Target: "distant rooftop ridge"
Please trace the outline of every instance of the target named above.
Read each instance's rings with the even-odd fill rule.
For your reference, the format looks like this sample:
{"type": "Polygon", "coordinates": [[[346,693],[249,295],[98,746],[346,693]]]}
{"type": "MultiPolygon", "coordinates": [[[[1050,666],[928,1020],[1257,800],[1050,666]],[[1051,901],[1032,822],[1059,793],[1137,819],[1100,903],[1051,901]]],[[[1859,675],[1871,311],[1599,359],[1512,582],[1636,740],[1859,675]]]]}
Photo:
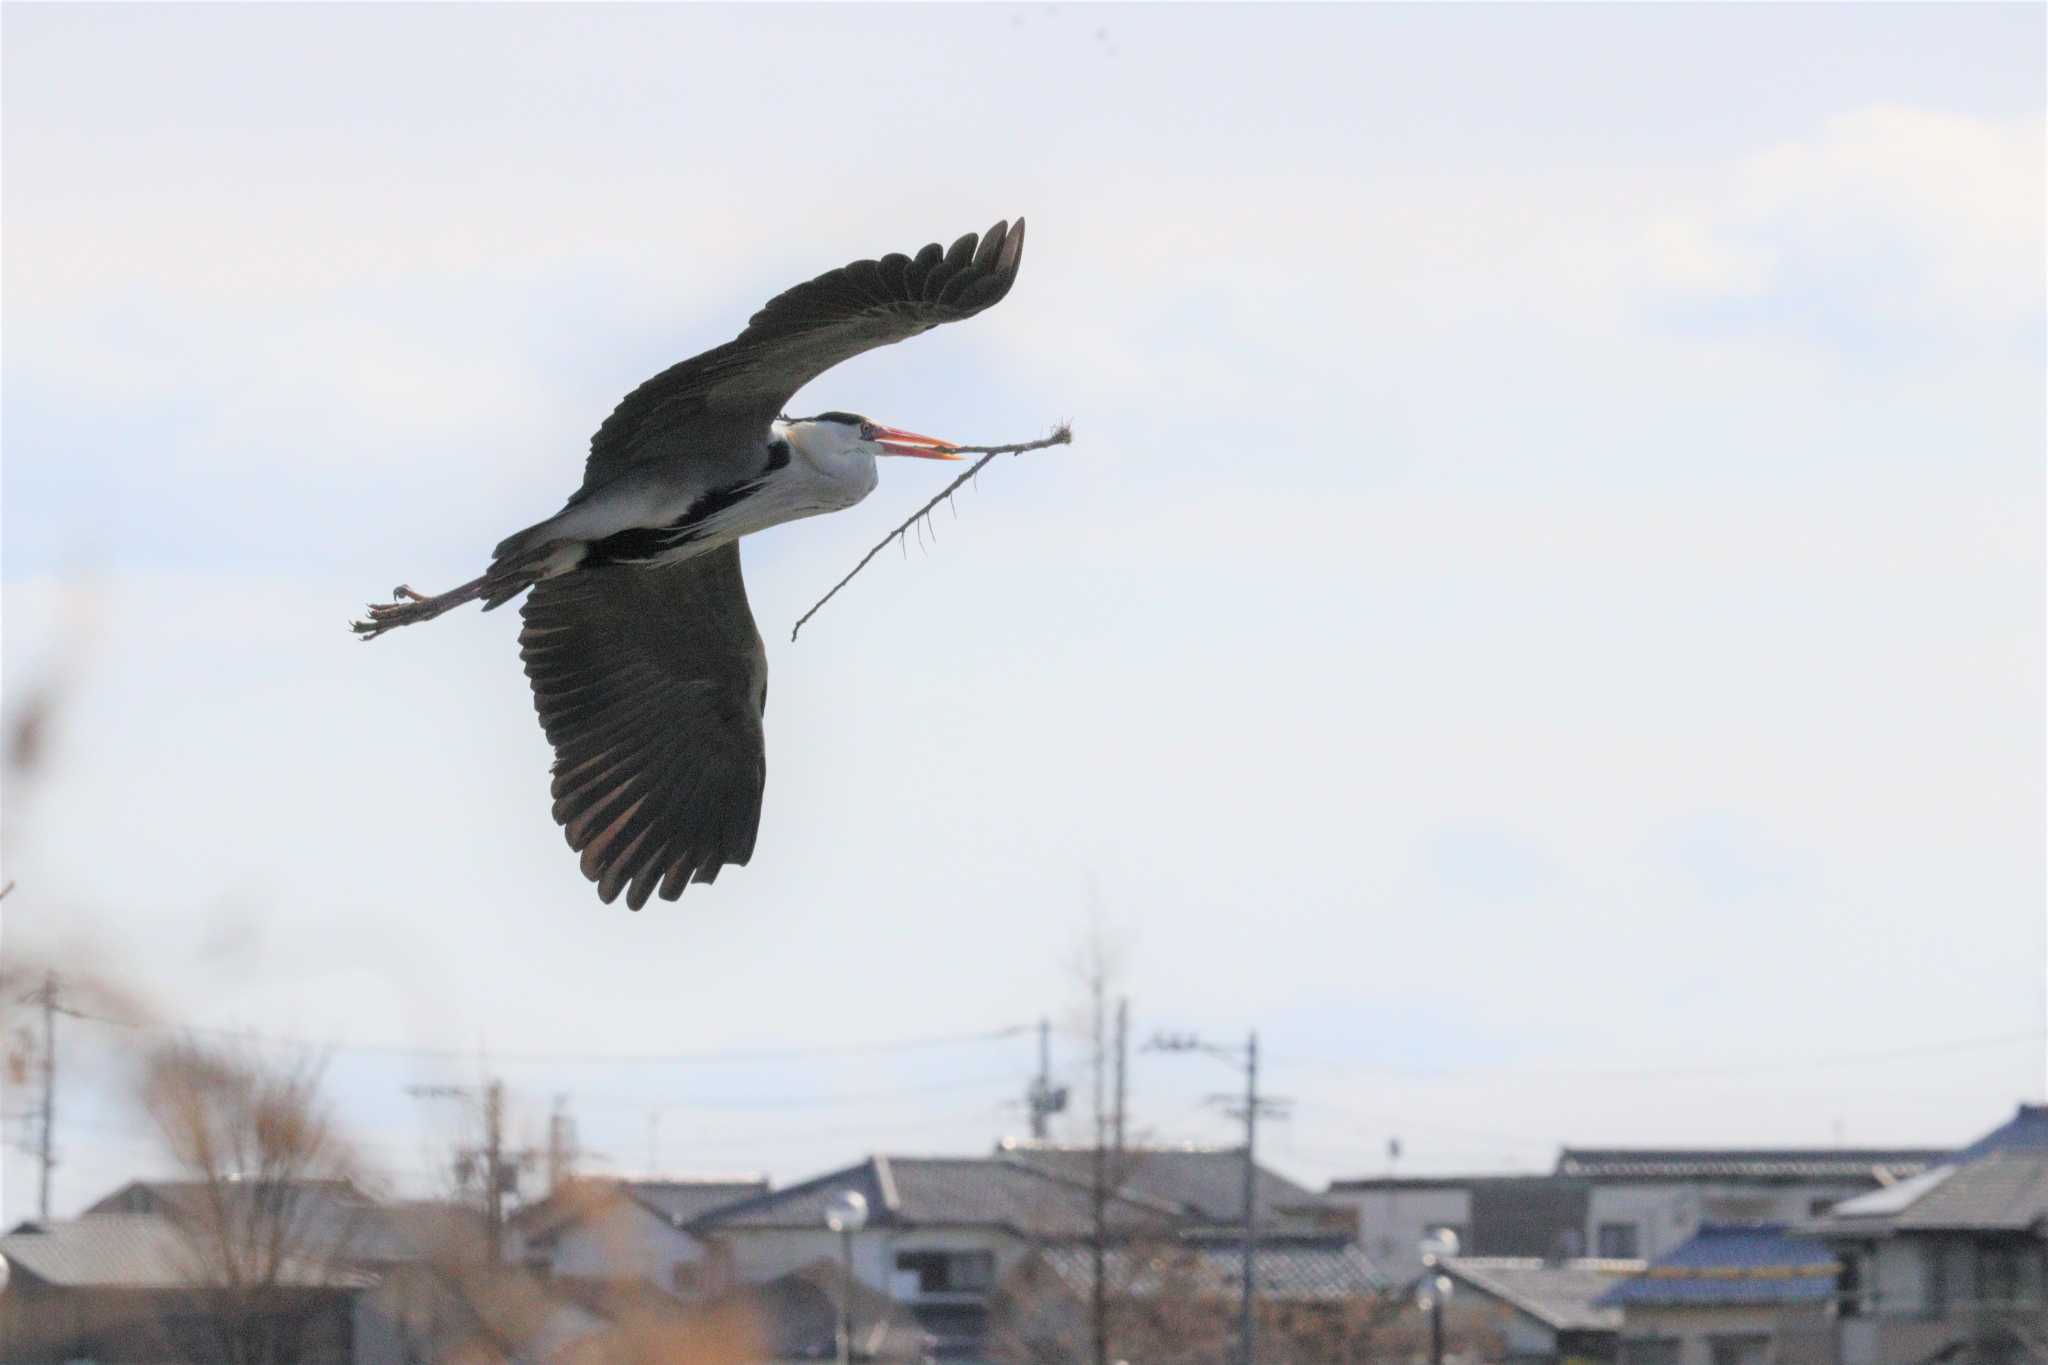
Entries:
{"type": "Polygon", "coordinates": [[[1730,1175],[1757,1178],[1791,1178],[1876,1175],[1881,1180],[1897,1180],[1950,1158],[1952,1148],[1841,1147],[1781,1148],[1566,1148],[1560,1152],[1556,1174],[1606,1180],[1692,1178],[1730,1175]]]}
{"type": "Polygon", "coordinates": [[[1527,1256],[1473,1256],[1462,1255],[1444,1258],[1458,1267],[1482,1270],[1527,1270],[1562,1267],[1613,1275],[1633,1275],[1642,1273],[1649,1263],[1641,1258],[1584,1257],[1547,1258],[1527,1256]]]}
{"type": "MultiPolygon", "coordinates": [[[[1140,1153],[1236,1154],[1243,1151],[1242,1144],[1208,1144],[1187,1141],[1179,1142],[1125,1143],[1120,1149],[1112,1145],[1104,1149],[1140,1153]]],[[[1096,1144],[1068,1142],[1051,1139],[1004,1137],[997,1142],[997,1151],[1092,1152],[1096,1144]]]]}
{"type": "Polygon", "coordinates": [[[577,1173],[566,1178],[571,1181],[590,1183],[615,1183],[641,1185],[699,1186],[704,1185],[766,1185],[770,1178],[766,1172],[662,1172],[650,1173],[628,1172],[577,1173]]]}
{"type": "Polygon", "coordinates": [[[1966,1164],[1996,1152],[2048,1149],[2048,1104],[2023,1103],[2018,1104],[2014,1117],[1956,1153],[1953,1159],[1957,1164],[1966,1164]]]}
{"type": "MultiPolygon", "coordinates": [[[[1425,1190],[1552,1180],[1607,1182],[1719,1179],[1782,1180],[1872,1180],[1881,1185],[1903,1180],[1956,1157],[1953,1149],[1926,1147],[1787,1147],[1599,1148],[1563,1146],[1553,1168],[1547,1171],[1501,1171],[1473,1174],[1389,1174],[1332,1179],[1328,1188],[1332,1193],[1406,1189],[1425,1190]]],[[[2029,1145],[2048,1147],[2048,1106],[2038,1106],[2031,1116],[2024,1105],[2022,1116],[1979,1143],[1991,1142],[2009,1129],[2024,1129],[2029,1145]]]]}

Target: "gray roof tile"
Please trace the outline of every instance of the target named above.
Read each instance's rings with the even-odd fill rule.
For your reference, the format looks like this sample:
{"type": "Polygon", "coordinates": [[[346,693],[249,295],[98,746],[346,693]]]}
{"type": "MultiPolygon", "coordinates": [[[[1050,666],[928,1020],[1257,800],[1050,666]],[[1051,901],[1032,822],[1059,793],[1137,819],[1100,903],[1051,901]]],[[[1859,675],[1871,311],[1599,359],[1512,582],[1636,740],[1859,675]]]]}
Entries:
{"type": "MultiPolygon", "coordinates": [[[[1243,1213],[1243,1158],[1241,1149],[1160,1148],[1134,1147],[1111,1155],[1111,1180],[1120,1191],[1184,1209],[1187,1217],[1222,1227],[1241,1225],[1243,1213]]],[[[1330,1200],[1260,1165],[1255,1172],[1254,1201],[1262,1236],[1312,1235],[1355,1231],[1356,1213],[1349,1205],[1330,1200]]],[[[1094,1148],[1007,1142],[997,1149],[999,1156],[1048,1171],[1085,1186],[1092,1181],[1094,1148]]]]}
{"type": "Polygon", "coordinates": [[[1459,1257],[1446,1260],[1443,1267],[1453,1278],[1528,1315],[1555,1331],[1617,1331],[1622,1323],[1620,1309],[1596,1306],[1595,1300],[1628,1277],[1646,1269],[1643,1261],[1581,1258],[1558,1261],[1511,1257],[1459,1257]]]}
{"type": "MultiPolygon", "coordinates": [[[[1387,1287],[1387,1281],[1356,1245],[1334,1244],[1307,1245],[1282,1243],[1258,1248],[1255,1270],[1260,1296],[1273,1301],[1330,1302],[1373,1295],[1387,1287]]],[[[1105,1273],[1125,1293],[1141,1297],[1170,1285],[1175,1293],[1184,1290],[1188,1279],[1210,1286],[1218,1297],[1236,1297],[1242,1284],[1240,1248],[1211,1243],[1195,1243],[1137,1253],[1112,1248],[1105,1256],[1105,1273]],[[1175,1257],[1172,1268],[1155,1270],[1138,1259],[1141,1255],[1156,1260],[1162,1255],[1175,1257]]],[[[1071,1292],[1086,1296],[1093,1287],[1092,1249],[1084,1245],[1065,1244],[1048,1250],[1044,1258],[1071,1292]]]]}
{"type": "Polygon", "coordinates": [[[1824,1236],[1899,1231],[2024,1231],[2048,1221],[2048,1151],[2033,1149],[1996,1150],[1966,1164],[1940,1168],[1909,1187],[1877,1191],[1842,1203],[1811,1228],[1824,1236]]]}
{"type": "MultiPolygon", "coordinates": [[[[0,1253],[14,1267],[54,1286],[135,1289],[175,1289],[208,1282],[206,1257],[168,1221],[150,1215],[90,1214],[75,1220],[24,1223],[0,1239],[0,1253]]],[[[277,1283],[300,1286],[360,1287],[371,1282],[363,1276],[301,1260],[287,1260],[277,1283]]]]}
{"type": "MultiPolygon", "coordinates": [[[[858,1165],[719,1209],[692,1222],[691,1229],[712,1232],[750,1228],[822,1228],[830,1202],[843,1190],[856,1190],[868,1201],[870,1226],[894,1227],[983,1225],[1007,1227],[1022,1237],[1080,1236],[1093,1227],[1089,1188],[1019,1163],[984,1157],[909,1157],[876,1155],[858,1165]]],[[[1128,1195],[1111,1200],[1110,1225],[1121,1228],[1166,1226],[1174,1221],[1174,1209],[1128,1195]]]]}
{"type": "Polygon", "coordinates": [[[1771,1180],[1868,1180],[1881,1168],[1890,1179],[1904,1178],[1949,1158],[1949,1149],[1834,1148],[1750,1149],[1601,1149],[1567,1148],[1561,1152],[1555,1174],[1611,1181],[1728,1179],[1771,1180]]]}

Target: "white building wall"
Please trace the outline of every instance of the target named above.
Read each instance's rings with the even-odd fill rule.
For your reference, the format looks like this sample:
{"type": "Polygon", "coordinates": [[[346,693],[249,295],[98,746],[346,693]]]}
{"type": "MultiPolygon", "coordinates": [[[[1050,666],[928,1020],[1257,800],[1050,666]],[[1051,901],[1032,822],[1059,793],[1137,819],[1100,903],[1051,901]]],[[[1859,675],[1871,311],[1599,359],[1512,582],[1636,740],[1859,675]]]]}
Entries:
{"type": "Polygon", "coordinates": [[[612,1209],[567,1228],[557,1237],[549,1262],[554,1275],[644,1280],[666,1291],[676,1287],[676,1266],[697,1266],[706,1259],[706,1250],[697,1240],[635,1203],[612,1209]]]}
{"type": "Polygon", "coordinates": [[[1451,1226],[1468,1233],[1471,1225],[1471,1201],[1469,1191],[1463,1188],[1401,1188],[1389,1190],[1361,1190],[1333,1191],[1325,1197],[1332,1202],[1348,1203],[1358,1210],[1358,1242],[1372,1260],[1393,1279],[1402,1280],[1422,1272],[1418,1247],[1423,1237],[1438,1227],[1451,1226]]]}
{"type": "Polygon", "coordinates": [[[1927,1310],[1930,1267],[1923,1243],[1915,1237],[1876,1242],[1864,1264],[1869,1277],[1867,1287],[1874,1292],[1874,1301],[1870,1306],[1874,1316],[1883,1317],[1915,1316],[1927,1310]]]}
{"type": "Polygon", "coordinates": [[[507,1237],[507,1261],[523,1264],[544,1260],[548,1275],[605,1279],[638,1279],[671,1293],[677,1287],[676,1266],[699,1267],[708,1257],[707,1247],[644,1207],[627,1199],[606,1203],[534,1246],[516,1236],[507,1237]]]}
{"type": "Polygon", "coordinates": [[[1637,1227],[1637,1255],[1652,1260],[1689,1240],[1703,1223],[1772,1222],[1795,1226],[1810,1219],[1817,1202],[1831,1203],[1868,1191],[1868,1185],[1833,1182],[1768,1183],[1760,1182],[1666,1182],[1600,1183],[1593,1187],[1588,1207],[1585,1254],[1601,1255],[1598,1232],[1602,1223],[1627,1223],[1637,1227]]]}

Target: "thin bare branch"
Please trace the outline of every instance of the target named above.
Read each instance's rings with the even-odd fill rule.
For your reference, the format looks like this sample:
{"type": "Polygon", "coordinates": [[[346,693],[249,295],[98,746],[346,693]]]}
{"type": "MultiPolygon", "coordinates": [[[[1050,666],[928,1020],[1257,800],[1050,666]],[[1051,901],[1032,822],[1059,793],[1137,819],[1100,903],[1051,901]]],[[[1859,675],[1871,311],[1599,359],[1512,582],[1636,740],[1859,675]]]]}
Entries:
{"type": "Polygon", "coordinates": [[[879,553],[892,542],[901,540],[941,504],[948,501],[957,490],[971,480],[998,455],[1015,454],[1072,443],[1071,423],[1061,423],[1048,438],[1029,442],[995,446],[962,446],[954,448],[961,453],[975,453],[983,456],[865,554],[858,563],[795,623],[790,637],[793,644],[802,627],[879,553]]]}

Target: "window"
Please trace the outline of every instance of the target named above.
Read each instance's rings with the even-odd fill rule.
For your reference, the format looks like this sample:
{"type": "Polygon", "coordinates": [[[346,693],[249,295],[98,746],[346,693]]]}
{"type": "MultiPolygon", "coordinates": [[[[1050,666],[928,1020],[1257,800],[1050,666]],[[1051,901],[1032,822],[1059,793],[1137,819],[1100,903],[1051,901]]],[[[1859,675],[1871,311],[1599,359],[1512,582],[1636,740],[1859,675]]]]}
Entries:
{"type": "Polygon", "coordinates": [[[1922,1310],[1927,1317],[1937,1318],[1944,1317],[1948,1310],[1948,1262],[1947,1247],[1937,1240],[1924,1247],[1924,1295],[1922,1310]]]}
{"type": "Polygon", "coordinates": [[[1861,1316],[1866,1310],[1864,1295],[1864,1276],[1865,1252],[1849,1251],[1841,1255],[1837,1283],[1838,1312],[1842,1318],[1861,1316]]]}
{"type": "Polygon", "coordinates": [[[1989,1245],[1979,1247],[1977,1258],[1978,1298],[1987,1304],[1997,1305],[2010,1304],[2019,1298],[2020,1258],[2017,1247],[1989,1245]]]}
{"type": "Polygon", "coordinates": [[[1633,1223],[1605,1222],[1599,1225],[1597,1231],[1597,1255],[1602,1258],[1617,1259],[1635,1259],[1639,1257],[1638,1227],[1633,1223]]]}
{"type": "Polygon", "coordinates": [[[1732,1334],[1711,1336],[1708,1343],[1711,1365],[1767,1365],[1772,1337],[1768,1334],[1732,1334]]]}
{"type": "Polygon", "coordinates": [[[936,1251],[913,1251],[898,1253],[895,1267],[901,1274],[916,1275],[918,1294],[963,1293],[982,1293],[992,1288],[994,1281],[994,1257],[991,1251],[942,1252],[936,1251]]]}
{"type": "Polygon", "coordinates": [[[1674,1338],[1640,1338],[1622,1340],[1622,1365],[1680,1365],[1680,1354],[1681,1342],[1674,1338]]]}

